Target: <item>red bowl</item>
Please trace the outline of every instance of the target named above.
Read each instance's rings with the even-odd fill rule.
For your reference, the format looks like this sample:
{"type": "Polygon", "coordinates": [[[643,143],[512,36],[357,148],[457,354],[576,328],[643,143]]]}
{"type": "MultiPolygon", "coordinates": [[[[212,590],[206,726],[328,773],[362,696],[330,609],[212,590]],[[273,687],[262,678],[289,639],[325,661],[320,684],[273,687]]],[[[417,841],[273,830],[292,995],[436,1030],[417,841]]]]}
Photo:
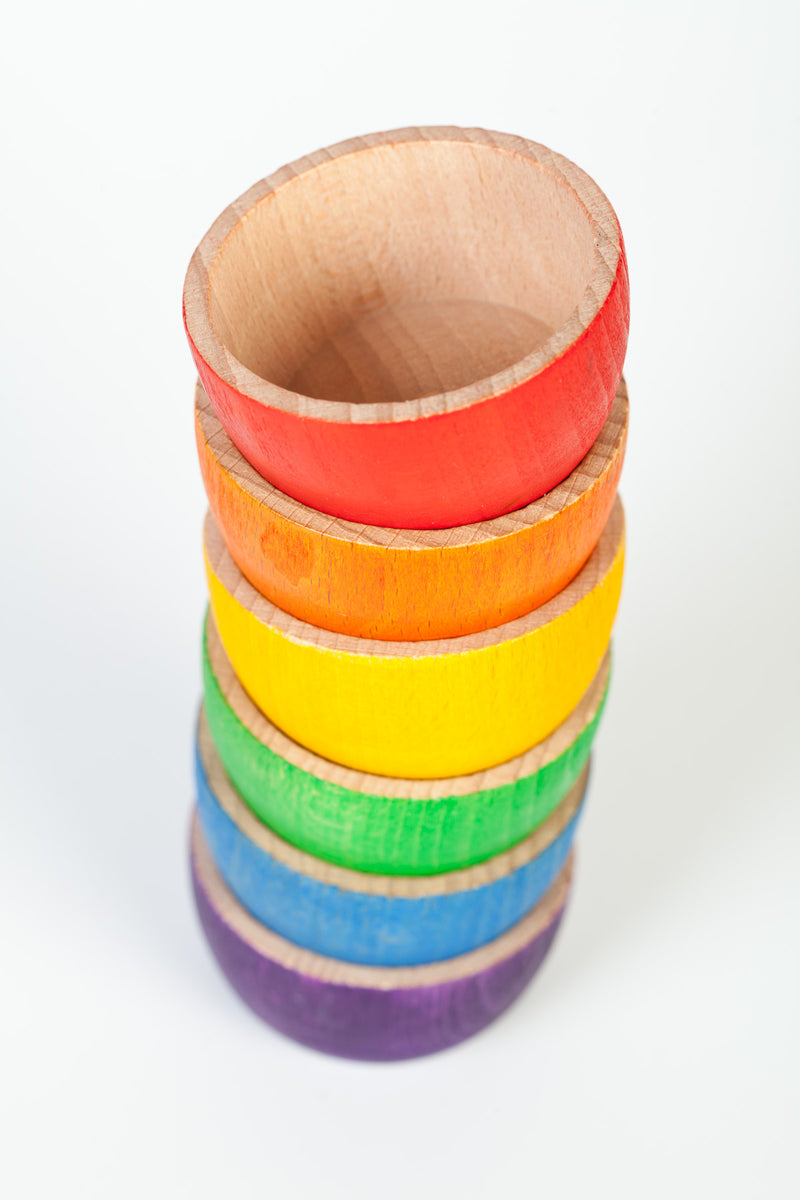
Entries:
{"type": "Polygon", "coordinates": [[[607,199],[588,176],[563,157],[521,138],[474,129],[432,128],[395,131],[348,141],[300,160],[257,184],[223,213],[202,240],[190,263],[184,290],[184,321],[198,371],[217,414],[239,450],[270,483],[302,503],[350,521],[404,528],[444,528],[491,519],[534,501],[566,478],[590,448],[604,424],[620,378],[627,341],[629,300],[627,268],[620,226],[607,199]]]}

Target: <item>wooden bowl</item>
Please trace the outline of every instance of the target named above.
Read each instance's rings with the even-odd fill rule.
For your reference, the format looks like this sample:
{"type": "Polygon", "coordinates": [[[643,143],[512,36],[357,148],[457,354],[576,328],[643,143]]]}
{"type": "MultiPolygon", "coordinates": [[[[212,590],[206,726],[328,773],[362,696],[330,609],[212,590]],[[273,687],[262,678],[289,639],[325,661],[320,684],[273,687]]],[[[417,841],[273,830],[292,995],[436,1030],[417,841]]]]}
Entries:
{"type": "Polygon", "coordinates": [[[584,457],[602,429],[621,377],[630,311],[627,270],[620,227],[608,200],[588,176],[566,159],[526,139],[480,130],[442,127],[400,130],[348,141],[304,158],[255,185],[221,215],[202,240],[189,265],[184,292],[184,322],[200,377],[219,418],[246,459],[277,489],[315,509],[354,522],[405,528],[450,527],[488,520],[525,506],[563,481],[584,457]]]}
{"type": "Polygon", "coordinates": [[[303,950],[261,924],[238,903],[221,878],[195,818],[192,831],[191,868],[198,915],[212,951],[232,986],[256,1013],[282,1033],[312,1048],[348,1058],[378,1061],[405,1059],[436,1052],[465,1040],[489,1024],[515,1000],[540,967],[554,939],[564,911],[571,877],[571,861],[539,904],[506,934],[476,951],[438,963],[409,967],[378,967],[347,963],[303,950]]]}
{"type": "Polygon", "coordinates": [[[608,646],[620,591],[624,556],[624,516],[618,498],[598,545],[579,574],[561,593],[532,613],[483,633],[426,642],[377,641],[334,634],[290,617],[254,590],[235,565],[209,513],[206,521],[205,548],[211,608],[220,637],[236,673],[254,702],[285,734],[322,756],[364,772],[409,778],[433,778],[472,773],[511,759],[546,738],[577,704],[596,673],[608,646]]]}
{"type": "Polygon", "coordinates": [[[589,770],[588,761],[575,784],[544,823],[511,850],[465,870],[427,876],[376,875],[354,871],[324,862],[291,846],[255,817],[227,778],[202,715],[198,727],[196,766],[198,815],[206,842],[225,882],[241,904],[259,921],[301,947],[341,960],[383,966],[403,966],[438,961],[469,952],[499,936],[524,916],[550,888],[566,861],[582,809],[589,770]]]}
{"type": "Polygon", "coordinates": [[[391,778],[355,771],[318,756],[285,736],[252,702],[234,672],[209,613],[204,641],[203,668],[205,689],[204,714],[227,775],[254,814],[288,842],[311,855],[357,871],[397,875],[426,875],[460,869],[496,856],[524,839],[549,816],[580,776],[587,761],[602,714],[609,684],[610,652],[605,655],[595,678],[568,717],[548,738],[520,756],[487,771],[438,780],[391,778]]]}
{"type": "Polygon", "coordinates": [[[628,423],[628,398],[622,381],[603,429],[586,456],[561,484],[527,507],[484,523],[445,530],[400,530],[360,525],[329,517],[292,500],[261,478],[232,443],[199,382],[196,389],[195,429],[201,469],[212,512],[231,555],[249,582],[276,606],[310,624],[359,637],[409,641],[456,637],[492,628],[526,614],[550,600],[578,573],[597,543],[611,510],[623,462],[628,423]]]}

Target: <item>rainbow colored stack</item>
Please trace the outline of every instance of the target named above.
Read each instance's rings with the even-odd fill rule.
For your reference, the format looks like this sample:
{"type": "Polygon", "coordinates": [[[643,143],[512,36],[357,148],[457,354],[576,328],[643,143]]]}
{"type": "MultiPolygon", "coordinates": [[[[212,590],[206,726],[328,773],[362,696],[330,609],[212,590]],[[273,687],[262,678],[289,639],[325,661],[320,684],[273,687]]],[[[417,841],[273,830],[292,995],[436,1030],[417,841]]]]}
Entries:
{"type": "Polygon", "coordinates": [[[627,435],[628,400],[621,374],[629,324],[627,271],[620,227],[606,198],[579,168],[538,144],[487,131],[437,128],[374,135],[321,151],[260,182],[222,214],[198,247],[187,274],[183,316],[200,377],[195,400],[197,446],[210,507],[203,536],[211,604],[204,635],[204,701],[197,736],[197,810],[192,833],[192,871],[201,923],[222,969],[247,1003],[280,1031],[323,1051],[363,1059],[402,1059],[445,1048],[480,1030],[516,998],[547,955],[570,889],[572,839],[584,803],[591,748],[608,690],[610,637],[622,579],[625,521],[616,495],[627,435]]]}

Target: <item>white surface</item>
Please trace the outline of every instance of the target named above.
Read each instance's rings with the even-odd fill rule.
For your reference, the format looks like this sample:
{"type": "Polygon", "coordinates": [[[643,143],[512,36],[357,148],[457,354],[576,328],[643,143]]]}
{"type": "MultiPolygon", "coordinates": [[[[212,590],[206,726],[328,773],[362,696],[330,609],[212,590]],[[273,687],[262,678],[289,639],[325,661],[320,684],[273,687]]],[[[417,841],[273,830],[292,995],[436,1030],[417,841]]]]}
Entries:
{"type": "Polygon", "coordinates": [[[797,695],[798,471],[797,5],[787,3],[597,4],[175,4],[142,2],[125,13],[112,3],[20,6],[5,20],[0,81],[4,125],[3,354],[3,756],[0,906],[3,944],[0,1190],[9,1197],[381,1197],[787,1197],[797,1193],[798,1045],[797,695]],[[444,121],[521,132],[570,156],[596,177],[618,210],[628,243],[634,312],[627,366],[633,426],[622,490],[629,514],[629,566],[616,639],[616,674],[581,839],[577,892],[557,948],[533,987],[505,1018],[473,1042],[438,1057],[388,1068],[340,1063],[299,1048],[258,1023],[227,988],[198,932],[186,880],[185,839],[192,794],[190,743],[199,690],[198,641],[205,600],[199,537],[204,506],[192,439],[192,369],[180,322],[180,285],[192,248],[220,209],[264,173],[318,146],[371,129],[444,121]]]}

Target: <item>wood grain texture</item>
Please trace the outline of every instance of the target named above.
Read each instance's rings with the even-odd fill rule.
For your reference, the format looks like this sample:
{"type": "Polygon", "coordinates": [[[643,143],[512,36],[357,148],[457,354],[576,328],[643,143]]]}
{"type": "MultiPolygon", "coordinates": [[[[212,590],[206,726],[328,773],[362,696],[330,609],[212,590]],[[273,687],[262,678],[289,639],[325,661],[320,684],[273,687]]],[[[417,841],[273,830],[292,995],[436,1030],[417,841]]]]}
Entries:
{"type": "Polygon", "coordinates": [[[444,530],[395,530],[334,520],[292,500],[264,481],[231,442],[199,382],[196,389],[195,430],[201,471],[212,512],[231,555],[249,582],[276,606],[309,623],[340,633],[389,640],[424,640],[453,637],[492,628],[530,612],[556,595],[578,572],[596,545],[611,510],[623,462],[628,422],[628,402],[625,382],[621,380],[615,401],[595,445],[562,484],[524,509],[480,524],[444,530]]]}
{"type": "Polygon", "coordinates": [[[259,921],[301,947],[345,961],[385,966],[401,966],[438,961],[468,952],[498,937],[517,922],[550,888],[566,861],[582,807],[589,764],[551,816],[524,841],[503,854],[465,870],[430,876],[386,876],[360,873],[327,863],[295,849],[256,819],[227,778],[202,716],[199,722],[196,765],[198,815],[207,844],[224,881],[241,904],[259,921]]]}
{"type": "Polygon", "coordinates": [[[205,549],[211,608],[225,650],[246,691],[262,711],[290,737],[326,758],[369,773],[417,778],[437,778],[479,771],[515,757],[548,736],[576,705],[596,673],[608,645],[620,593],[624,553],[624,517],[618,498],[597,547],[580,573],[556,598],[527,616],[486,632],[432,642],[393,642],[354,638],[321,630],[287,615],[255,591],[235,565],[209,513],[205,525],[205,549]]]}
{"type": "Polygon", "coordinates": [[[432,1053],[456,1044],[477,1033],[503,1012],[519,995],[541,965],[555,937],[565,907],[571,876],[571,861],[539,904],[506,934],[474,952],[438,963],[412,967],[379,967],[349,964],[301,949],[259,923],[239,905],[220,877],[196,820],[192,828],[191,868],[198,915],[210,946],[223,972],[245,1003],[280,1032],[314,1049],[344,1057],[374,1061],[398,1060],[432,1053]]]}
{"type": "Polygon", "coordinates": [[[500,133],[443,127],[402,130],[352,140],[308,156],[255,185],[218,218],[191,259],[184,290],[184,319],[192,353],[209,399],[234,443],[258,472],[284,493],[317,510],[349,521],[400,528],[444,528],[484,521],[523,507],[561,483],[584,457],[603,427],[621,376],[629,321],[629,286],[624,247],[617,219],[605,196],[578,167],[541,145],[500,133]]]}
{"type": "Polygon", "coordinates": [[[251,701],[230,664],[209,613],[203,647],[204,714],[227,775],[256,816],[288,842],[317,857],[358,871],[403,875],[426,875],[467,867],[498,854],[521,841],[546,819],[574,784],[586,764],[605,704],[610,670],[610,653],[606,654],[598,672],[576,707],[548,738],[517,758],[481,773],[433,781],[390,778],[354,771],[318,756],[285,736],[251,701]]]}

